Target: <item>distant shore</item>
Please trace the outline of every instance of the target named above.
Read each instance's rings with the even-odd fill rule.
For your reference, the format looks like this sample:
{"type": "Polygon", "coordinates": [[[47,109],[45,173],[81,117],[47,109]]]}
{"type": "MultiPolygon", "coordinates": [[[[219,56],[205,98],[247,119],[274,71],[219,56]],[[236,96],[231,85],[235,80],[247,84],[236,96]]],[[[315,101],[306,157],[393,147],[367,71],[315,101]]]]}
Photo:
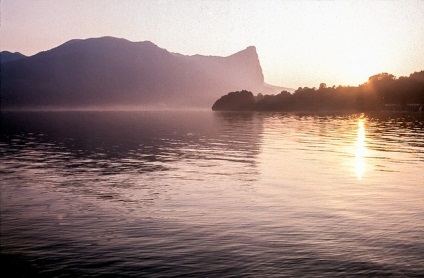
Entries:
{"type": "Polygon", "coordinates": [[[356,87],[348,86],[337,86],[328,87],[325,83],[321,83],[318,88],[299,87],[293,94],[287,91],[283,91],[276,95],[267,95],[259,94],[255,96],[252,92],[246,90],[231,92],[218,99],[212,106],[212,110],[217,111],[279,111],[283,112],[302,111],[316,112],[319,111],[355,111],[359,112],[370,111],[413,112],[424,112],[424,71],[412,73],[409,77],[402,77],[396,78],[392,75],[387,73],[378,74],[370,77],[368,82],[356,87]]]}

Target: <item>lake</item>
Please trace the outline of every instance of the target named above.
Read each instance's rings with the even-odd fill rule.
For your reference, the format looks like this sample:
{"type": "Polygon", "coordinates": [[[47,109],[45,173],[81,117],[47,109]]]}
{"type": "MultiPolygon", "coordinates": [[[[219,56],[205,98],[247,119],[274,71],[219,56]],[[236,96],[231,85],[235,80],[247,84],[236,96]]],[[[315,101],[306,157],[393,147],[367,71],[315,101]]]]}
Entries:
{"type": "Polygon", "coordinates": [[[203,111],[104,112],[2,112],[1,119],[0,160],[1,208],[1,245],[2,271],[10,270],[18,277],[174,277],[200,276],[217,277],[321,277],[371,276],[416,277],[424,274],[424,116],[419,114],[350,114],[319,115],[276,113],[232,113],[203,111]]]}

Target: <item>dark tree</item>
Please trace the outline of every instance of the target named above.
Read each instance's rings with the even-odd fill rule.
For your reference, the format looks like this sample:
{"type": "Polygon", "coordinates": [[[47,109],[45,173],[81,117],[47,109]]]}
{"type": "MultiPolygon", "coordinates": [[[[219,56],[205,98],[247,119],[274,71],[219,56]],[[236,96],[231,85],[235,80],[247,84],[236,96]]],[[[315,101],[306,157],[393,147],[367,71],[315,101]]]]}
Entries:
{"type": "Polygon", "coordinates": [[[325,83],[321,83],[318,89],[305,87],[300,87],[292,94],[286,91],[276,95],[265,95],[259,94],[255,98],[251,92],[244,91],[231,93],[219,99],[213,106],[213,110],[245,110],[268,111],[352,111],[360,112],[365,111],[380,111],[394,106],[400,109],[411,110],[407,107],[418,107],[424,104],[424,71],[412,73],[409,77],[401,77],[397,79],[394,75],[387,73],[382,73],[371,76],[367,82],[357,87],[349,86],[337,86],[328,87],[325,83]]]}
{"type": "Polygon", "coordinates": [[[212,110],[217,111],[245,111],[254,110],[255,106],[255,98],[250,91],[243,90],[241,91],[231,92],[217,100],[212,107],[212,110]]]}

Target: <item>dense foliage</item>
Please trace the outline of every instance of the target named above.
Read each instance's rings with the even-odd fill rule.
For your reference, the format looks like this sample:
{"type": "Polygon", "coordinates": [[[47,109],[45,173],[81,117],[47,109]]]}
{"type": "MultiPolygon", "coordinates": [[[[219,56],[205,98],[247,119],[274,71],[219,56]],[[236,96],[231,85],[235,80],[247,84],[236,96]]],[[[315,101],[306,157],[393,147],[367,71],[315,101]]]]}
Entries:
{"type": "Polygon", "coordinates": [[[359,111],[382,110],[395,106],[398,107],[405,107],[412,104],[424,104],[424,71],[412,73],[409,77],[403,77],[395,78],[393,74],[383,73],[371,76],[367,82],[357,87],[348,86],[328,87],[325,83],[321,83],[318,89],[305,87],[300,87],[292,94],[286,91],[276,95],[265,95],[259,94],[255,97],[250,91],[232,92],[222,97],[216,101],[212,108],[213,110],[258,111],[311,111],[328,110],[359,111]]]}

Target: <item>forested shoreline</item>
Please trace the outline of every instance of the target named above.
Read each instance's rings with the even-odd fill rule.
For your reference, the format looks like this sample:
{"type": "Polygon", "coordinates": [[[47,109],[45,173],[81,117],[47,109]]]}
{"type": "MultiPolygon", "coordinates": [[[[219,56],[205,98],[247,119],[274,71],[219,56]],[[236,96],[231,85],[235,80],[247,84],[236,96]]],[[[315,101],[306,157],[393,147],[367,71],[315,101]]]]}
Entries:
{"type": "Polygon", "coordinates": [[[267,95],[259,94],[255,97],[252,92],[244,90],[243,91],[231,92],[217,100],[212,106],[212,110],[217,111],[360,111],[403,110],[414,110],[418,111],[423,109],[424,99],[424,71],[411,73],[409,77],[401,77],[397,78],[393,75],[388,73],[382,73],[371,76],[366,83],[358,86],[337,86],[328,87],[325,83],[321,83],[318,88],[299,87],[293,94],[283,90],[280,94],[274,95],[267,95]]]}

